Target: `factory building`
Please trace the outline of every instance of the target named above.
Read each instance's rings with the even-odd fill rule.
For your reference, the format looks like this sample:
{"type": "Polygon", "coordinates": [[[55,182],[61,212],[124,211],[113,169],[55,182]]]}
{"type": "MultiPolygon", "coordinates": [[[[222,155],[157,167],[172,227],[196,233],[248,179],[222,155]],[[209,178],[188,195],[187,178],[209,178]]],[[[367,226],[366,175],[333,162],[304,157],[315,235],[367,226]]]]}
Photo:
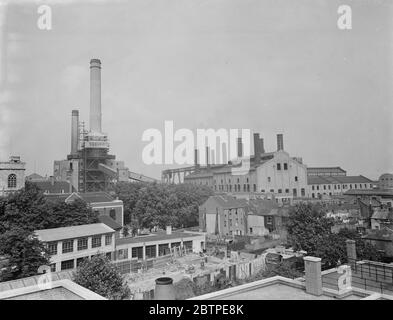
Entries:
{"type": "MultiPolygon", "coordinates": [[[[250,170],[240,175],[236,172],[236,168],[241,167],[243,159],[240,156],[238,160],[228,162],[228,164],[220,165],[207,164],[204,168],[195,163],[197,168],[194,173],[188,175],[183,179],[187,183],[210,186],[215,192],[226,192],[233,193],[238,195],[247,193],[270,194],[274,194],[278,202],[286,202],[295,197],[305,197],[307,188],[307,167],[302,162],[302,158],[292,157],[284,149],[283,134],[277,134],[277,150],[273,152],[265,152],[263,144],[263,139],[259,139],[259,133],[254,133],[254,156],[250,156],[250,170]]],[[[239,155],[242,148],[238,145],[239,155]]]]}
{"type": "Polygon", "coordinates": [[[11,156],[9,161],[4,162],[0,162],[0,196],[4,196],[12,192],[19,190],[23,188],[25,183],[25,163],[21,161],[19,156],[11,156]]]}
{"type": "Polygon", "coordinates": [[[307,196],[313,198],[322,198],[325,194],[326,196],[343,195],[346,191],[354,189],[367,190],[372,189],[373,185],[373,181],[361,175],[357,176],[344,176],[339,175],[335,176],[308,176],[308,181],[307,196]]]}
{"type": "Polygon", "coordinates": [[[101,61],[98,59],[91,59],[90,64],[90,108],[89,121],[90,127],[88,131],[85,127],[84,123],[79,121],[79,110],[72,110],[71,123],[71,149],[67,159],[54,161],[54,176],[56,180],[67,181],[72,185],[73,189],[79,192],[85,192],[106,191],[111,183],[122,181],[138,180],[139,181],[154,181],[156,180],[144,176],[129,172],[125,166],[123,161],[117,161],[114,155],[109,154],[109,142],[107,134],[102,132],[101,95],[101,61]]]}

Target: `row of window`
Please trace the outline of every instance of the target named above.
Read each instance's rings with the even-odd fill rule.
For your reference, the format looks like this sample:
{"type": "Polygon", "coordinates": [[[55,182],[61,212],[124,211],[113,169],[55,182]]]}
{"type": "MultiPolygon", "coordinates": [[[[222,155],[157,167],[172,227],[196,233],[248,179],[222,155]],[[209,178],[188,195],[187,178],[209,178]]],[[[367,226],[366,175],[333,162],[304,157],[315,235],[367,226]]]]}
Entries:
{"type": "MultiPolygon", "coordinates": [[[[232,190],[232,185],[218,185],[218,190],[221,191],[226,191],[233,192],[231,191],[234,190],[234,192],[238,192],[242,191],[241,185],[239,184],[235,184],[234,187],[232,190]]],[[[243,191],[246,192],[250,192],[250,185],[248,184],[244,184],[243,187],[243,191]]],[[[256,184],[254,184],[253,187],[253,191],[256,192],[256,184]]],[[[215,184],[214,189],[217,190],[217,185],[216,186],[215,184]]]]}
{"type": "MultiPolygon", "coordinates": [[[[288,163],[283,163],[283,170],[288,170],[288,163]]],[[[277,163],[277,170],[281,170],[281,163],[277,163]]]]}
{"type": "MultiPolygon", "coordinates": [[[[181,242],[176,242],[171,244],[167,243],[158,245],[158,255],[161,256],[166,255],[170,253],[170,248],[179,247],[181,246],[181,242]]],[[[145,255],[146,259],[153,258],[157,257],[157,245],[151,245],[149,246],[145,246],[145,255]]],[[[131,253],[131,258],[136,258],[139,260],[143,259],[143,246],[137,247],[132,248],[131,253]]],[[[117,252],[117,259],[120,260],[128,259],[128,249],[118,249],[117,252]]],[[[188,250],[192,249],[192,241],[183,241],[183,247],[187,248],[188,250]]]]}
{"type": "MultiPolygon", "coordinates": [[[[355,185],[349,184],[350,185],[344,184],[343,185],[337,184],[333,184],[334,190],[344,189],[348,189],[348,185],[350,190],[351,188],[352,190],[353,185],[356,190],[359,186],[359,189],[363,189],[363,184],[365,189],[369,188],[367,187],[372,188],[372,184],[369,184],[369,187],[367,183],[361,184],[362,183],[357,184],[353,184],[355,185]]],[[[328,185],[324,185],[320,187],[323,187],[323,190],[330,190],[332,189],[330,184],[328,185]]],[[[312,190],[320,190],[319,185],[314,186],[313,184],[312,186],[312,190]]]]}
{"type": "MultiPolygon", "coordinates": [[[[60,267],[60,269],[61,271],[73,269],[75,268],[75,259],[69,259],[71,260],[66,260],[61,262],[60,267]]],[[[77,258],[76,261],[76,267],[78,267],[85,259],[89,259],[89,255],[85,257],[77,258]]],[[[51,272],[55,272],[60,270],[56,270],[56,265],[57,264],[53,263],[51,265],[50,263],[51,272]]],[[[111,260],[111,252],[108,252],[105,254],[108,259],[111,260]]],[[[90,258],[94,257],[96,255],[91,255],[90,258]]]]}
{"type": "MultiPolygon", "coordinates": [[[[62,241],[62,253],[69,253],[74,251],[74,239],[69,239],[71,240],[66,240],[62,241]]],[[[82,238],[78,238],[77,241],[77,251],[87,250],[88,248],[88,240],[87,236],[82,238]]],[[[58,251],[58,242],[49,242],[47,246],[50,255],[57,255],[58,251]]],[[[92,238],[91,247],[93,248],[97,248],[102,246],[102,237],[103,236],[99,235],[97,236],[93,236],[92,238]]],[[[112,235],[105,235],[105,246],[111,245],[112,243],[112,235]]]]}

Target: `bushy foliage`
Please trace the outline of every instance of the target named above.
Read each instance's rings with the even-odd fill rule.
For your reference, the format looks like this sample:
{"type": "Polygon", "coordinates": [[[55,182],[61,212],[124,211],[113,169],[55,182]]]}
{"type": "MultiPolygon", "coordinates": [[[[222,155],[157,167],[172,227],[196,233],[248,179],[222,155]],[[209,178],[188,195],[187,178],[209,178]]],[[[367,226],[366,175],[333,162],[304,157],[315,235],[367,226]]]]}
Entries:
{"type": "Polygon", "coordinates": [[[309,204],[300,204],[290,211],[289,216],[286,226],[288,231],[288,240],[295,250],[306,250],[308,255],[314,256],[322,258],[322,263],[324,268],[330,268],[335,267],[340,263],[347,262],[346,243],[346,239],[352,239],[356,241],[357,254],[357,258],[370,260],[381,261],[381,256],[373,245],[366,243],[356,231],[345,229],[340,230],[337,234],[330,231],[334,223],[333,219],[326,217],[325,213],[320,207],[316,207],[309,204]]]}
{"type": "Polygon", "coordinates": [[[164,228],[167,224],[175,227],[189,227],[198,225],[198,207],[213,193],[211,189],[205,186],[198,186],[190,184],[182,184],[172,185],[152,183],[128,183],[125,182],[114,185],[114,192],[124,204],[125,222],[130,225],[134,233],[137,228],[150,228],[157,226],[164,228]]]}
{"type": "Polygon", "coordinates": [[[21,190],[0,199],[0,233],[6,232],[15,228],[19,228],[31,231],[42,229],[62,227],[92,223],[98,222],[98,214],[92,211],[85,202],[81,200],[77,200],[71,203],[67,203],[60,201],[47,200],[40,189],[35,185],[27,182],[25,188],[21,190]]]}
{"type": "Polygon", "coordinates": [[[97,255],[89,259],[85,259],[79,266],[74,275],[74,281],[80,285],[94,292],[111,300],[122,300],[129,299],[130,295],[130,290],[117,268],[103,255],[97,255]]]}
{"type": "Polygon", "coordinates": [[[49,261],[49,256],[46,249],[40,241],[33,236],[32,232],[19,228],[15,228],[0,234],[0,255],[6,257],[9,261],[4,271],[0,273],[0,281],[5,281],[27,277],[37,274],[38,268],[43,265],[48,265],[49,261]]]}
{"type": "Polygon", "coordinates": [[[48,201],[38,187],[31,183],[26,183],[25,188],[19,191],[0,198],[0,254],[10,258],[9,265],[6,272],[2,274],[2,278],[9,280],[33,275],[37,273],[38,267],[49,262],[47,254],[43,245],[38,239],[34,238],[33,233],[34,230],[78,225],[98,222],[98,214],[93,212],[84,201],[77,201],[67,204],[62,201],[48,201]]]}

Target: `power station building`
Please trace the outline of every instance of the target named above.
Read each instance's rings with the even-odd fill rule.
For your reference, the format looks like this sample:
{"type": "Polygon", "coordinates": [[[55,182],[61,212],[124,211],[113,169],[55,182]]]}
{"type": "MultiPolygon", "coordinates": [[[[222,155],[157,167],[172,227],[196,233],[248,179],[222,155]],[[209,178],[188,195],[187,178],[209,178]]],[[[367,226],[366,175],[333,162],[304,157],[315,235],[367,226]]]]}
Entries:
{"type": "Polygon", "coordinates": [[[147,181],[153,181],[155,180],[129,171],[124,165],[124,161],[117,161],[115,155],[109,154],[109,143],[107,134],[102,132],[101,95],[101,61],[98,59],[91,59],[90,64],[90,116],[89,122],[90,126],[89,131],[85,129],[84,124],[79,121],[79,110],[72,110],[71,127],[71,151],[66,160],[58,160],[54,161],[54,176],[56,180],[69,181],[72,185],[74,190],[81,192],[86,192],[105,191],[111,183],[119,181],[128,181],[132,180],[147,181]]]}
{"type": "Polygon", "coordinates": [[[239,175],[238,169],[242,166],[242,160],[241,155],[242,151],[241,140],[238,143],[238,150],[239,160],[231,161],[227,164],[218,165],[208,164],[204,167],[197,166],[195,172],[188,175],[184,178],[184,182],[201,185],[210,186],[215,192],[244,193],[251,193],[274,194],[277,200],[281,202],[289,201],[292,197],[305,197],[307,188],[307,167],[303,163],[301,158],[295,157],[291,157],[288,152],[284,151],[284,143],[282,134],[277,134],[277,150],[273,152],[265,152],[263,144],[263,139],[259,138],[259,133],[254,133],[254,156],[250,156],[250,169],[239,175]]]}

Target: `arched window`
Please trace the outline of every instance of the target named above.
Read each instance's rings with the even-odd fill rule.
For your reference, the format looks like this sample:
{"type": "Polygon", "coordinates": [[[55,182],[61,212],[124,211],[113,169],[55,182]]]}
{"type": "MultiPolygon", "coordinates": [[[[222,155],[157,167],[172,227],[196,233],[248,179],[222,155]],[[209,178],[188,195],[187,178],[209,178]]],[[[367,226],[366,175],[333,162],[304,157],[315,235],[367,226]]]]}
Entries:
{"type": "Polygon", "coordinates": [[[8,188],[16,188],[17,185],[16,176],[15,174],[10,174],[8,177],[8,188]]]}

